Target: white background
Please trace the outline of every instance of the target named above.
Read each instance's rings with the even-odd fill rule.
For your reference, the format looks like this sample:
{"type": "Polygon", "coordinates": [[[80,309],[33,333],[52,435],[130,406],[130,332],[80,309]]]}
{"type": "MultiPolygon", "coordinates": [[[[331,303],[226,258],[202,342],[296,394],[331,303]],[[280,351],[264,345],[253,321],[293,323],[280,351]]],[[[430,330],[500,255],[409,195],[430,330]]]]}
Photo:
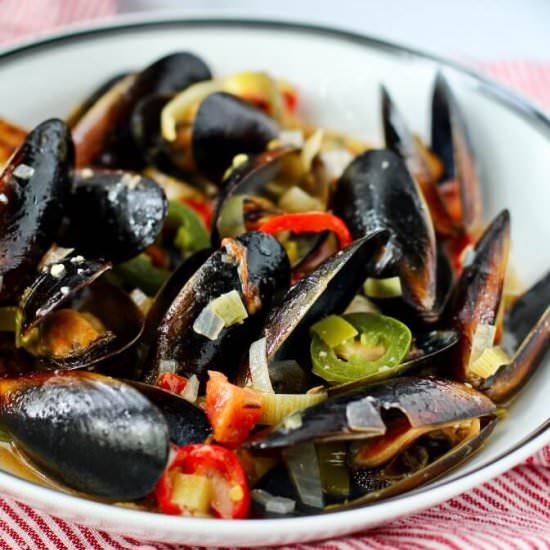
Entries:
{"type": "Polygon", "coordinates": [[[121,12],[150,10],[177,9],[191,15],[212,15],[219,14],[255,17],[273,17],[335,26],[375,36],[442,55],[458,58],[468,57],[486,60],[512,58],[550,59],[550,0],[120,0],[121,12]]]}

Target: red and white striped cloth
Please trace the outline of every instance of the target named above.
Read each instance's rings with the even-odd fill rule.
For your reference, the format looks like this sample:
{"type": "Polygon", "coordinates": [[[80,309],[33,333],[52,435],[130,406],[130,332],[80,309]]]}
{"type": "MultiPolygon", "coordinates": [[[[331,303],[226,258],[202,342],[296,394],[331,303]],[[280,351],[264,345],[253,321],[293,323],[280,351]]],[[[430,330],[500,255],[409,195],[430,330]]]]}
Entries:
{"type": "MultiPolygon", "coordinates": [[[[550,445],[522,464],[493,480],[443,504],[418,514],[412,515],[363,533],[321,543],[289,546],[293,550],[341,550],[446,549],[451,550],[472,549],[535,550],[550,549],[550,445]]],[[[89,528],[59,519],[8,498],[0,499],[0,550],[22,549],[135,550],[183,550],[188,547],[146,542],[89,528]]],[[[72,22],[111,17],[116,14],[117,0],[0,0],[0,44],[7,44],[20,39],[38,35],[72,22]]],[[[550,111],[550,63],[520,60],[501,62],[470,62],[478,69],[528,95],[542,107],[550,111]]]]}

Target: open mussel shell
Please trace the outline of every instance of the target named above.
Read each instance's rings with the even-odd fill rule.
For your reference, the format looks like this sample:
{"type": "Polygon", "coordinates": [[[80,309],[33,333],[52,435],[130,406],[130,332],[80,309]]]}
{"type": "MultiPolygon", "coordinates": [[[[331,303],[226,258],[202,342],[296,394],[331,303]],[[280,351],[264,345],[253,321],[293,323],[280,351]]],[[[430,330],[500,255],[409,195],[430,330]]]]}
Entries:
{"type": "Polygon", "coordinates": [[[270,235],[252,231],[234,239],[224,239],[221,249],[213,253],[184,285],[159,324],[152,360],[146,375],[147,381],[154,383],[158,377],[161,361],[168,360],[176,361],[177,373],[188,377],[194,374],[202,381],[206,380],[207,370],[218,370],[232,377],[242,357],[261,328],[264,319],[271,306],[288,287],[290,274],[287,256],[280,244],[270,235]],[[214,340],[196,332],[193,327],[200,313],[216,298],[234,290],[238,292],[248,312],[248,316],[242,323],[223,328],[214,340]]]}
{"type": "Polygon", "coordinates": [[[325,261],[315,270],[291,288],[278,307],[271,312],[266,321],[263,331],[266,341],[266,350],[268,364],[275,360],[300,359],[309,349],[309,328],[316,322],[327,315],[333,313],[339,314],[343,312],[373,268],[372,261],[375,256],[385,244],[388,236],[387,232],[377,231],[371,235],[357,240],[325,261]]]}
{"type": "Polygon", "coordinates": [[[143,95],[152,95],[174,93],[185,89],[195,83],[212,79],[212,74],[206,63],[197,56],[189,52],[176,52],[167,55],[154,62],[142,71],[139,76],[139,85],[143,87],[145,91],[143,95]]]}
{"type": "Polygon", "coordinates": [[[352,495],[343,502],[327,506],[325,511],[333,511],[360,506],[386,499],[404,493],[429,482],[446,473],[468,458],[483,445],[494,429],[497,421],[494,417],[488,417],[483,419],[481,428],[479,432],[465,439],[431,462],[415,471],[409,472],[401,476],[387,476],[383,468],[364,471],[359,470],[352,477],[355,485],[352,489],[352,495]]]}
{"type": "Polygon", "coordinates": [[[460,341],[454,349],[453,369],[457,377],[461,380],[476,384],[480,382],[468,369],[471,355],[473,338],[479,324],[496,325],[508,261],[510,233],[510,216],[508,210],[503,210],[489,225],[474,247],[475,256],[472,261],[463,271],[449,303],[449,321],[460,335],[460,341]]]}
{"type": "Polygon", "coordinates": [[[336,395],[346,393],[353,389],[359,388],[378,381],[402,375],[425,367],[434,365],[438,370],[438,364],[444,356],[453,346],[457,344],[459,337],[457,332],[453,330],[431,330],[414,334],[413,352],[412,357],[408,358],[403,362],[391,368],[384,368],[366,377],[362,378],[346,383],[333,386],[328,389],[329,395],[336,395]]]}
{"type": "Polygon", "coordinates": [[[444,163],[444,172],[441,184],[453,180],[459,189],[460,207],[460,218],[455,220],[464,231],[469,232],[475,231],[481,225],[483,209],[482,200],[477,171],[477,164],[463,114],[457,101],[447,81],[440,72],[435,81],[432,99],[432,112],[431,145],[433,150],[444,163]]]}
{"type": "Polygon", "coordinates": [[[129,121],[133,110],[139,101],[146,96],[173,92],[181,90],[194,83],[211,78],[210,70],[198,57],[186,52],[178,52],[164,57],[144,69],[141,73],[130,75],[118,81],[94,102],[71,127],[76,148],[76,161],[78,168],[91,165],[135,169],[141,167],[141,156],[132,138],[129,121]]]}
{"type": "Polygon", "coordinates": [[[439,192],[436,175],[425,160],[422,152],[419,148],[418,141],[409,129],[404,119],[384,86],[381,86],[382,100],[382,118],[386,147],[400,156],[405,162],[409,171],[418,183],[420,188],[429,207],[431,216],[435,227],[439,234],[450,235],[456,233],[459,229],[449,213],[446,205],[439,192]]]}
{"type": "Polygon", "coordinates": [[[152,385],[134,381],[127,382],[134,387],[149,399],[153,404],[157,406],[165,418],[169,432],[169,438],[171,442],[177,445],[185,445],[204,442],[213,430],[204,411],[178,395],[152,385]]]}
{"type": "Polygon", "coordinates": [[[269,142],[279,135],[279,127],[275,120],[253,105],[233,95],[223,92],[215,92],[206,97],[200,104],[193,123],[192,134],[192,144],[193,156],[197,169],[215,182],[220,182],[227,168],[231,166],[232,159],[238,154],[252,154],[259,153],[265,150],[269,142]]]}
{"type": "Polygon", "coordinates": [[[5,167],[0,176],[0,191],[2,200],[0,204],[0,276],[2,283],[0,287],[0,301],[12,300],[18,296],[20,290],[29,282],[40,259],[53,242],[60,226],[63,212],[70,189],[69,171],[73,162],[73,146],[68,128],[61,120],[51,119],[42,123],[31,131],[5,167]]]}
{"type": "Polygon", "coordinates": [[[139,359],[137,362],[135,372],[131,375],[137,379],[142,379],[144,375],[142,371],[149,357],[151,347],[154,343],[157,337],[157,330],[163,318],[181,290],[187,282],[199,268],[203,265],[213,252],[211,249],[204,249],[194,254],[181,263],[172,273],[165,282],[154,297],[145,317],[144,329],[141,337],[139,340],[139,359]]]}
{"type": "Polygon", "coordinates": [[[334,210],[346,223],[354,238],[359,238],[378,230],[386,229],[390,231],[390,239],[386,247],[390,265],[385,268],[395,272],[401,279],[404,300],[426,317],[432,316],[436,300],[436,249],[435,236],[429,212],[418,187],[409,173],[403,161],[394,153],[388,150],[369,150],[355,158],[338,181],[334,199],[334,210]]]}
{"type": "Polygon", "coordinates": [[[506,401],[515,395],[523,386],[534,372],[550,348],[550,272],[516,301],[504,319],[504,332],[502,345],[512,358],[509,364],[502,366],[496,373],[481,384],[480,389],[496,402],[506,401]]]}
{"type": "MultiPolygon", "coordinates": [[[[212,221],[212,243],[218,246],[221,239],[220,232],[220,217],[228,201],[233,197],[241,195],[247,196],[260,195],[264,194],[266,185],[282,176],[284,172],[292,170],[292,165],[299,161],[299,150],[289,147],[282,147],[275,149],[269,150],[253,156],[249,156],[245,162],[233,168],[220,189],[213,214],[212,221]]],[[[226,236],[236,236],[234,235],[222,235],[226,236]]]]}
{"type": "Polygon", "coordinates": [[[63,244],[74,247],[87,256],[104,258],[119,263],[134,257],[154,242],[161,230],[167,210],[167,201],[164,191],[156,182],[137,173],[86,168],[75,172],[71,196],[67,213],[69,223],[65,231],[63,244]]]}
{"type": "Polygon", "coordinates": [[[36,374],[0,381],[0,421],[20,449],[48,475],[74,489],[94,496],[117,500],[130,500],[143,497],[152,491],[163,471],[168,459],[168,429],[164,418],[159,409],[134,388],[115,379],[84,372],[36,374]]]}
{"type": "Polygon", "coordinates": [[[364,439],[384,435],[386,431],[385,415],[392,411],[403,414],[411,430],[422,430],[489,415],[495,413],[496,407],[489,398],[471,387],[453,381],[431,378],[403,377],[380,382],[340,395],[333,396],[319,404],[294,414],[261,439],[253,441],[250,446],[257,449],[268,449],[284,447],[309,441],[318,441],[364,439]]]}
{"type": "Polygon", "coordinates": [[[19,304],[18,334],[15,338],[43,361],[46,367],[68,369],[89,367],[120,354],[134,345],[142,333],[144,321],[142,312],[133,301],[123,290],[102,280],[95,280],[111,267],[109,263],[98,260],[86,260],[82,256],[71,254],[63,260],[45,267],[32,284],[24,293],[19,304]],[[35,346],[37,337],[40,345],[41,327],[63,306],[82,313],[90,314],[103,325],[105,332],[88,346],[63,356],[59,356],[44,352],[41,346],[35,346]]]}

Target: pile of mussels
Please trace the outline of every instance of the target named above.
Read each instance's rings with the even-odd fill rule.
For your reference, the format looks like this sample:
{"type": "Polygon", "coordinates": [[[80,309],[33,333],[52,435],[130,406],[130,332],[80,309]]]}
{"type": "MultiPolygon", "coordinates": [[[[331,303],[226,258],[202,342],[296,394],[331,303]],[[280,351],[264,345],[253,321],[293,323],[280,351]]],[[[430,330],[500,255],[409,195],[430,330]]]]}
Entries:
{"type": "MultiPolygon", "coordinates": [[[[384,87],[381,94],[385,149],[376,149],[350,137],[305,125],[296,114],[298,96],[292,85],[252,71],[215,79],[207,65],[193,54],[171,53],[139,72],[120,74],[104,83],[70,113],[66,120],[48,119],[27,133],[7,121],[0,121],[0,338],[0,425],[20,457],[61,487],[113,502],[134,501],[148,509],[158,509],[151,494],[170,461],[170,448],[197,443],[226,443],[213,429],[203,399],[214,370],[225,375],[228,387],[247,387],[265,408],[234,447],[240,462],[255,465],[247,481],[254,493],[295,503],[284,512],[298,514],[371,502],[406,491],[449,470],[485,442],[506,404],[528,379],[548,349],[550,329],[550,274],[521,295],[508,266],[511,215],[504,210],[485,227],[475,159],[459,104],[443,76],[437,75],[433,91],[430,145],[412,133],[384,87]],[[167,376],[184,382],[187,390],[161,384],[167,376]]],[[[270,515],[260,505],[250,515],[270,515]]]]}

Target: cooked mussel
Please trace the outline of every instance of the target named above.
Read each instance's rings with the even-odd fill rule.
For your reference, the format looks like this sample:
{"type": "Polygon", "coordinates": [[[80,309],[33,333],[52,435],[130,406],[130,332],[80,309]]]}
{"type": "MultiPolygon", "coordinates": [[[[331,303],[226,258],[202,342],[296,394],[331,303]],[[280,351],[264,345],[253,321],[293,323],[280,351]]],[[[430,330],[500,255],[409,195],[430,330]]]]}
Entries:
{"type": "Polygon", "coordinates": [[[385,87],[381,86],[382,98],[382,114],[385,142],[387,147],[403,158],[411,174],[419,184],[429,209],[436,230],[439,234],[447,236],[457,233],[460,229],[459,225],[454,221],[449,212],[449,208],[438,184],[443,174],[443,163],[422,143],[421,139],[410,131],[404,119],[385,87]]]}
{"type": "Polygon", "coordinates": [[[165,419],[157,407],[131,386],[112,378],[84,372],[58,372],[36,374],[0,381],[0,420],[4,428],[12,437],[17,447],[48,475],[75,490],[99,497],[116,500],[129,500],[143,497],[152,491],[168,461],[169,435],[165,419]]]}
{"type": "Polygon", "coordinates": [[[24,141],[14,154],[0,176],[0,281],[0,301],[15,300],[21,289],[29,282],[40,259],[55,239],[61,222],[63,210],[70,188],[69,172],[73,162],[73,147],[69,130],[63,121],[51,119],[40,124],[28,134],[24,141]]]}
{"type": "Polygon", "coordinates": [[[427,318],[432,317],[437,306],[436,301],[436,247],[434,231],[429,213],[417,185],[411,177],[404,163],[399,157],[389,150],[370,150],[355,158],[338,181],[334,199],[334,210],[346,223],[354,238],[360,238],[376,230],[388,229],[391,234],[387,247],[386,259],[391,263],[385,266],[385,271],[392,270],[400,277],[403,291],[403,299],[427,318]]]}
{"type": "Polygon", "coordinates": [[[504,210],[489,225],[474,247],[474,257],[471,263],[465,267],[457,284],[449,305],[450,321],[460,335],[460,341],[454,349],[455,358],[453,364],[455,375],[461,380],[478,385],[481,381],[471,370],[473,340],[479,325],[495,326],[497,322],[508,259],[510,232],[510,216],[508,211],[504,210]]]}
{"type": "Polygon", "coordinates": [[[167,211],[167,202],[164,190],[154,181],[136,173],[85,168],[75,172],[71,195],[66,213],[70,222],[64,231],[63,245],[74,247],[88,257],[102,257],[117,263],[133,258],[154,242],[161,230],[167,211]]]}
{"type": "Polygon", "coordinates": [[[475,418],[493,414],[497,408],[488,397],[473,388],[453,381],[431,378],[402,377],[375,383],[344,394],[333,396],[319,404],[292,415],[265,437],[252,442],[251,447],[258,449],[273,449],[310,441],[320,441],[364,439],[388,435],[388,441],[392,440],[388,422],[396,423],[399,438],[411,440],[429,431],[475,418]]]}
{"type": "Polygon", "coordinates": [[[143,316],[139,308],[123,290],[97,278],[110,268],[110,264],[100,260],[89,260],[73,252],[55,263],[45,266],[30,286],[24,292],[19,303],[16,326],[16,344],[23,347],[44,362],[46,367],[65,368],[79,368],[88,367],[115,356],[130,348],[138,339],[143,329],[143,316]]]}
{"type": "Polygon", "coordinates": [[[501,346],[510,357],[510,361],[504,364],[491,376],[482,382],[480,387],[493,401],[498,402],[504,401],[514,396],[528,380],[544,357],[550,346],[550,272],[517,300],[505,316],[503,326],[504,331],[501,346]]]}
{"type": "Polygon", "coordinates": [[[435,82],[432,99],[432,113],[431,146],[436,155],[443,161],[444,171],[438,184],[447,186],[454,190],[458,200],[458,208],[448,208],[447,212],[454,216],[454,221],[462,231],[473,233],[481,227],[483,206],[477,171],[477,164],[463,114],[449,84],[442,74],[438,72],[435,82]]]}
{"type": "Polygon", "coordinates": [[[192,133],[192,145],[193,157],[198,169],[215,182],[219,182],[235,156],[239,154],[251,154],[263,152],[270,141],[277,137],[279,132],[279,126],[273,119],[258,108],[236,96],[223,92],[216,92],[207,96],[200,104],[193,122],[192,133]]]}
{"type": "Polygon", "coordinates": [[[387,464],[378,468],[356,469],[351,472],[350,494],[344,500],[327,506],[327,510],[332,510],[359,506],[404,493],[435,479],[458,465],[482,446],[495,427],[497,421],[495,417],[488,416],[449,430],[441,430],[420,438],[410,447],[387,464]]]}
{"type": "Polygon", "coordinates": [[[138,101],[147,96],[173,92],[184,89],[191,84],[211,78],[210,70],[198,57],[186,52],[179,52],[164,57],[144,69],[141,73],[130,75],[118,81],[94,102],[74,123],[72,130],[76,148],[76,163],[78,167],[93,165],[122,168],[136,168],[141,166],[141,156],[132,139],[129,123],[132,112],[138,101]]]}
{"type": "Polygon", "coordinates": [[[252,232],[233,239],[225,239],[220,249],[213,253],[185,284],[159,324],[156,343],[149,371],[146,375],[148,381],[154,384],[160,371],[162,361],[175,361],[177,366],[176,372],[185,376],[197,375],[201,382],[205,380],[208,369],[220,371],[232,376],[249,344],[260,329],[262,322],[271,306],[289,285],[289,267],[286,253],[275,239],[267,234],[252,232]],[[219,315],[218,306],[230,299],[231,316],[219,315]],[[238,318],[232,319],[235,308],[239,310],[238,318]]]}

